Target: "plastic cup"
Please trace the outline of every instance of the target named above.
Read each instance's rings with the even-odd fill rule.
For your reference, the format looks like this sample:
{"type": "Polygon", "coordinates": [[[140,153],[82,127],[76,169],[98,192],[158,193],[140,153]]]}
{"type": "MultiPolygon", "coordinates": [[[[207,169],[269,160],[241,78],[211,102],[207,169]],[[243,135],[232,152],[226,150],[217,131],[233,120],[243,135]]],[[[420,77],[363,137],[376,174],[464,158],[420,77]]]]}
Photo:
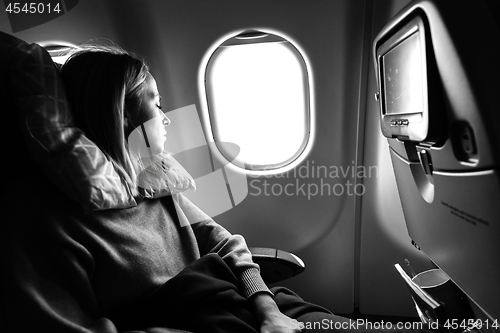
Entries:
{"type": "Polygon", "coordinates": [[[471,309],[470,304],[466,296],[460,288],[440,269],[433,269],[424,271],[414,276],[412,280],[431,296],[443,304],[445,318],[440,318],[444,320],[451,319],[456,319],[460,321],[471,318],[471,309]]]}

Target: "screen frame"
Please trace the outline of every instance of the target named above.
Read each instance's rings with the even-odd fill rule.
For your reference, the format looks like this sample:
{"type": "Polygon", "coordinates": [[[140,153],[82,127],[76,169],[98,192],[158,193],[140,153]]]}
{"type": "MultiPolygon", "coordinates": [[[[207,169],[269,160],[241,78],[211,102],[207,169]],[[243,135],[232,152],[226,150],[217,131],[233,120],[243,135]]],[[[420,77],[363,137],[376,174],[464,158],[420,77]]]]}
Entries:
{"type": "Polygon", "coordinates": [[[429,131],[429,94],[428,65],[429,63],[427,49],[427,28],[423,18],[419,14],[409,20],[404,25],[396,27],[394,32],[389,32],[386,37],[376,48],[376,61],[377,67],[379,92],[377,94],[380,105],[380,113],[381,127],[383,135],[389,138],[397,138],[403,140],[422,142],[428,137],[429,131]],[[384,56],[399,46],[410,37],[417,33],[419,39],[422,65],[421,69],[422,95],[422,112],[416,112],[388,113],[386,106],[386,92],[384,84],[384,56]]]}

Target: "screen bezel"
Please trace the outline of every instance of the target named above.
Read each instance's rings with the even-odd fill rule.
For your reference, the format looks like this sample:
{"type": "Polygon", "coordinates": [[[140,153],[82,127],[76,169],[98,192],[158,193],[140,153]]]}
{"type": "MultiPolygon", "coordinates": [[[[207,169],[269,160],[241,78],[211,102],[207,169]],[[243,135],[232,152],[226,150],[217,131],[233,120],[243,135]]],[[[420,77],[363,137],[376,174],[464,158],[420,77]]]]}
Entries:
{"type": "Polygon", "coordinates": [[[378,78],[380,110],[381,126],[383,135],[389,138],[396,138],[404,140],[416,141],[421,142],[427,138],[429,130],[429,107],[428,84],[428,68],[426,38],[426,26],[423,19],[417,15],[400,27],[379,46],[376,51],[376,57],[378,69],[378,78]],[[423,109],[419,112],[387,113],[384,80],[384,67],[383,58],[392,50],[399,46],[410,37],[417,33],[419,39],[422,64],[421,72],[422,92],[422,105],[423,109]]]}

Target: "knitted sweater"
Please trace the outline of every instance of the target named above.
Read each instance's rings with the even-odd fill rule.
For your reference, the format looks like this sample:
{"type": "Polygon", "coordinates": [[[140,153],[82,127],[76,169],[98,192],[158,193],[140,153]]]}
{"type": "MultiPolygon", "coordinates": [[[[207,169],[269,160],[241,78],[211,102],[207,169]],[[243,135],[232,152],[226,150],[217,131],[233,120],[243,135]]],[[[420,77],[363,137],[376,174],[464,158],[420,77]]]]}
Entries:
{"type": "MultiPolygon", "coordinates": [[[[119,305],[136,300],[153,291],[203,255],[216,252],[228,265],[241,282],[241,294],[247,297],[259,291],[269,291],[260,276],[258,265],[252,262],[251,255],[242,237],[230,233],[211,219],[181,226],[171,195],[157,199],[144,199],[134,208],[99,211],[87,215],[82,212],[80,206],[43,181],[44,191],[44,196],[32,196],[22,201],[22,206],[30,209],[17,209],[7,222],[2,237],[4,312],[12,332],[118,332],[110,320],[102,317],[103,313],[119,305]]],[[[197,208],[181,195],[181,205],[188,210],[197,208]]],[[[164,328],[145,328],[144,332],[172,332],[164,328]]]]}

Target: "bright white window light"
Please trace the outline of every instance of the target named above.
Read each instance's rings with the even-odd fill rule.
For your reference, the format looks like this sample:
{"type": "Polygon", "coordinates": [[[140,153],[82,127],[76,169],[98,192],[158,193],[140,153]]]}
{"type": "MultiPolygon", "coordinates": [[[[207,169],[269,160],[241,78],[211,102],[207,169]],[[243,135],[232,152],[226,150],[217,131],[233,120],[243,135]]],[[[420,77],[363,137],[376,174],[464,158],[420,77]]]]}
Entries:
{"type": "Polygon", "coordinates": [[[236,158],[224,150],[224,144],[219,148],[220,152],[234,164],[249,170],[268,170],[280,168],[294,161],[303,151],[308,141],[310,129],[309,98],[309,88],[306,65],[300,53],[289,41],[275,35],[253,32],[239,35],[228,40],[218,47],[208,62],[205,81],[211,127],[215,142],[229,142],[240,146],[240,153],[236,158]]]}
{"type": "Polygon", "coordinates": [[[71,51],[78,48],[75,44],[70,43],[62,41],[49,41],[47,42],[41,42],[38,44],[46,49],[49,53],[51,57],[54,62],[63,65],[68,58],[71,51]]]}

